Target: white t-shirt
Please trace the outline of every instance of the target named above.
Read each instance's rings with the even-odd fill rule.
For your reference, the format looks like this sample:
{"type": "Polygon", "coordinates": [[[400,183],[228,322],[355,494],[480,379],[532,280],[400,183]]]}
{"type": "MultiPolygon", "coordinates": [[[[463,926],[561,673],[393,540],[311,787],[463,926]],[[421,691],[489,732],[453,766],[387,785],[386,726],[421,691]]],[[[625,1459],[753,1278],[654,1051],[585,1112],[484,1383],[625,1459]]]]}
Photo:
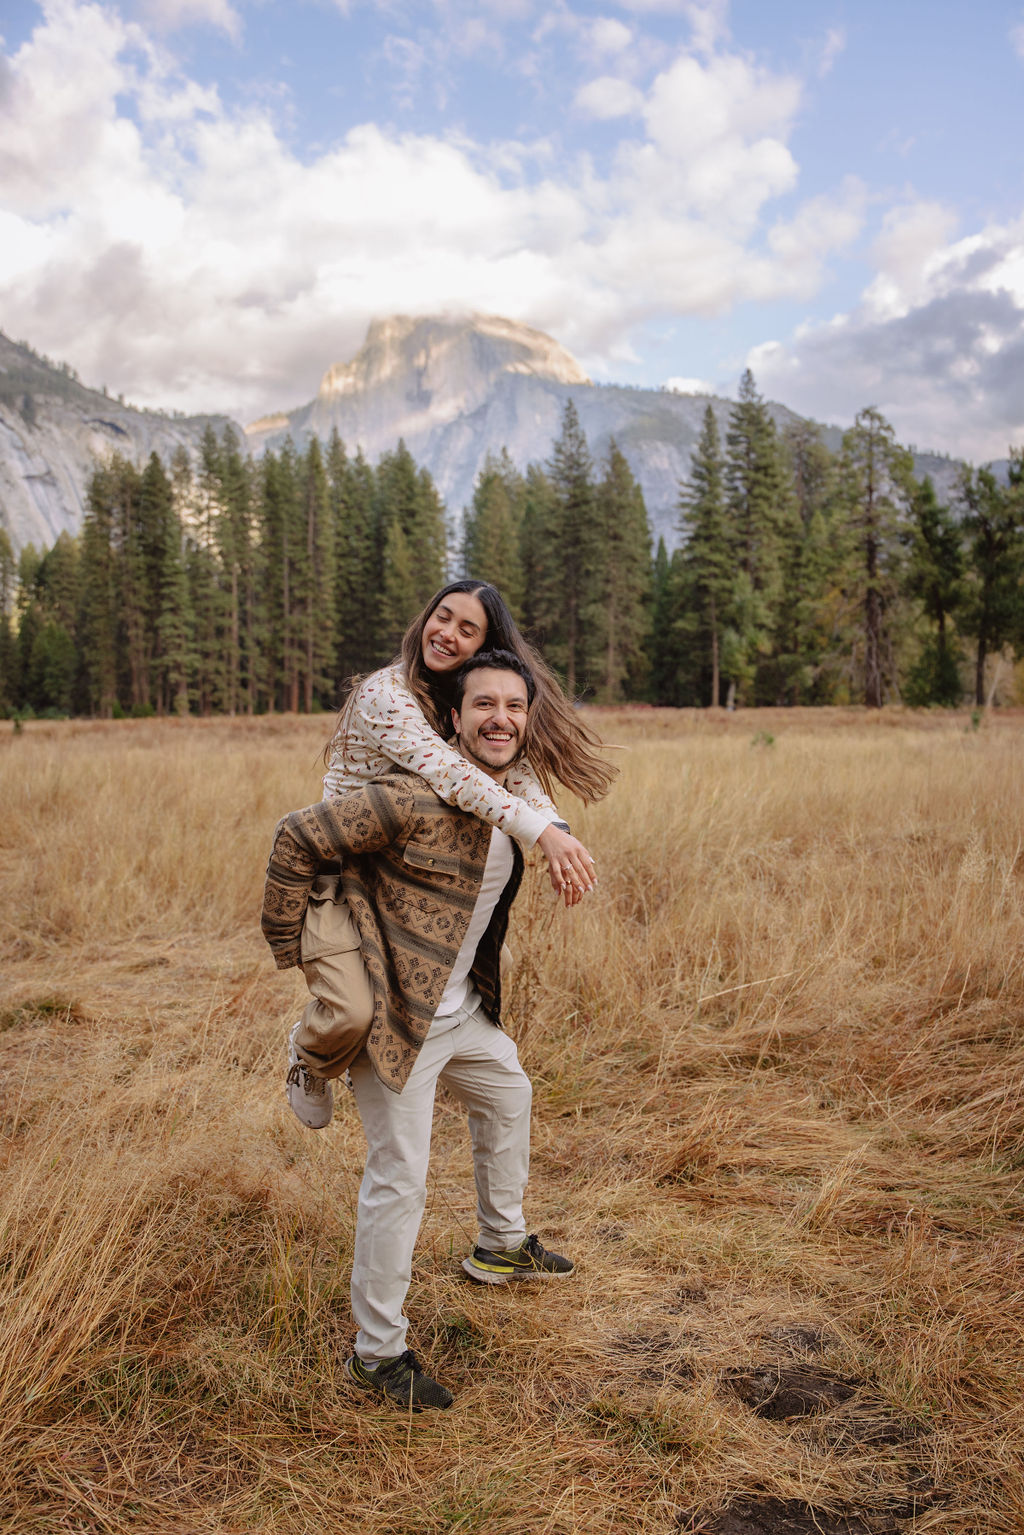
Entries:
{"type": "Polygon", "coordinates": [[[510,838],[494,827],[492,833],[480,890],[468,928],[431,1026],[432,1031],[440,1032],[437,1026],[441,1020],[449,1020],[459,1009],[476,1007],[481,999],[470,979],[470,973],[479,943],[487,929],[496,906],[513,871],[513,852],[510,838]]]}

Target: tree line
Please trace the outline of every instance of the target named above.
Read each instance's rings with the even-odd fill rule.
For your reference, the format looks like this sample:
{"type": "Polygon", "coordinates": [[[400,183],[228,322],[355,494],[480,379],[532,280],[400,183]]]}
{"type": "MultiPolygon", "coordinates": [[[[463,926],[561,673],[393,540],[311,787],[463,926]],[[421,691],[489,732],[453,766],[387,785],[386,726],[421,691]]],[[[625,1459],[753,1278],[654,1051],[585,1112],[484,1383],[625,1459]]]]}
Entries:
{"type": "Polygon", "coordinates": [[[434,483],[401,442],[373,466],[334,436],[249,459],[234,429],[205,431],[195,462],[181,449],[167,465],[154,453],[142,469],[117,455],[94,470],[80,535],[62,535],[48,552],[25,547],[17,558],[0,527],[0,713],[120,716],[332,710],[348,677],[389,661],[410,618],[447,579],[462,572],[498,585],[521,626],[537,640],[573,695],[605,703],[634,700],[681,706],[885,702],[954,705],[971,695],[983,703],[988,657],[1024,649],[1024,450],[1011,451],[1008,481],[965,467],[952,505],[941,505],[930,481],[916,482],[910,457],[876,409],[862,411],[834,454],[812,422],[800,421],[780,432],[747,371],[723,439],[710,405],[678,504],[678,548],[655,548],[640,486],[615,441],[596,465],[571,401],[548,460],[519,472],[505,451],[487,457],[457,539],[434,483]]]}

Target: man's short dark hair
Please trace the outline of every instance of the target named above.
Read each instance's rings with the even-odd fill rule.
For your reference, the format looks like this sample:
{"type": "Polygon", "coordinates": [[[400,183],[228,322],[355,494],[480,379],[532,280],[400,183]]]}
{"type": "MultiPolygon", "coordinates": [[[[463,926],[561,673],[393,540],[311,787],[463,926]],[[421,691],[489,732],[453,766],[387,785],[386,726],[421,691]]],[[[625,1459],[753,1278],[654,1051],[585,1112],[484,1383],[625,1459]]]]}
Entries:
{"type": "Polygon", "coordinates": [[[460,710],[468,680],[473,672],[480,669],[491,669],[511,671],[518,675],[526,685],[528,704],[532,704],[536,691],[535,679],[529,667],[513,652],[502,649],[480,650],[464,662],[456,675],[454,683],[454,707],[460,710]]]}

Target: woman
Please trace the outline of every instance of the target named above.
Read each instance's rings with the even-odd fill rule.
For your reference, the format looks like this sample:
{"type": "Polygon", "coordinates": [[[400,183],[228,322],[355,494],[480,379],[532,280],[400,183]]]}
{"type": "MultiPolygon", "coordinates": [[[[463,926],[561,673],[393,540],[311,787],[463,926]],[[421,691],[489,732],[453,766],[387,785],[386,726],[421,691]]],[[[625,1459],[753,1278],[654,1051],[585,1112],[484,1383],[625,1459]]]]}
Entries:
{"type": "MultiPolygon", "coordinates": [[[[355,684],[325,752],[324,798],[335,798],[399,766],[419,774],[440,797],[545,854],[553,889],[571,906],[593,887],[594,862],[586,848],[570,833],[549,796],[556,780],[588,804],[602,798],[615,773],[597,754],[598,739],[581,723],[545,662],[521,634],[497,589],[487,583],[462,579],[441,589],[405,633],[397,660],[355,684]],[[446,738],[451,735],[451,683],[461,664],[482,647],[513,651],[531,668],[538,690],[529,714],[524,754],[501,786],[464,758],[446,738]]],[[[315,886],[302,935],[302,967],[313,998],[290,1034],[287,1096],[294,1112],[311,1129],[330,1122],[333,1101],[328,1081],[343,1073],[361,1047],[372,1016],[372,995],[359,950],[359,936],[335,875],[323,875],[315,886]]]]}

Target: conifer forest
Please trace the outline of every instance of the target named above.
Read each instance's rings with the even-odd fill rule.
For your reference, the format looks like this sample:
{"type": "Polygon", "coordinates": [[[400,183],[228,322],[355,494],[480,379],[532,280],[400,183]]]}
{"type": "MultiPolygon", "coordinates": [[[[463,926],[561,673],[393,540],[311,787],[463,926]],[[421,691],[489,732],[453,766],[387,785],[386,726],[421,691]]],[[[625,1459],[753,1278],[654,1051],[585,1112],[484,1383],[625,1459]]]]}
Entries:
{"type": "Polygon", "coordinates": [[[236,432],[208,430],[195,464],[183,453],[167,464],[154,453],[142,468],[116,456],[94,469],[81,533],[16,554],[0,525],[0,712],[6,717],[197,715],[334,710],[348,678],[393,658],[408,621],[446,580],[465,574],[495,583],[576,698],[600,703],[645,702],[672,706],[865,704],[954,705],[987,702],[994,665],[1024,655],[1024,449],[1011,449],[1007,478],[964,466],[948,505],[912,474],[912,459],[878,411],[864,408],[834,454],[811,421],[779,431],[747,371],[723,437],[709,405],[687,480],[679,485],[677,548],[653,547],[647,509],[624,450],[613,442],[596,462],[570,400],[548,459],[520,473],[504,450],[488,457],[458,534],[432,480],[401,443],[373,466],[336,437],[249,458],[236,432]]]}

